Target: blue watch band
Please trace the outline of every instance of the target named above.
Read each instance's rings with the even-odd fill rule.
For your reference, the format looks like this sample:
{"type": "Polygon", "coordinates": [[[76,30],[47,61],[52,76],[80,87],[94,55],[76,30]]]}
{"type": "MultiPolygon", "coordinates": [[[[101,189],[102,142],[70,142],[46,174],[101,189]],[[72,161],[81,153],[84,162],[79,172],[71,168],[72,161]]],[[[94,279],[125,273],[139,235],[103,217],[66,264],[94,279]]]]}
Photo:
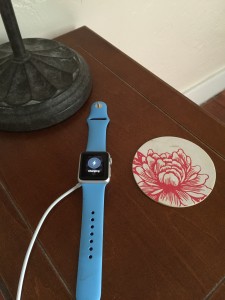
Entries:
{"type": "MultiPolygon", "coordinates": [[[[102,181],[90,182],[86,182],[82,182],[83,198],[82,219],[81,232],[80,247],[77,278],[76,299],[79,300],[100,300],[101,296],[102,272],[103,234],[104,208],[104,195],[107,182],[102,181]]],[[[91,105],[91,111],[87,121],[89,127],[88,142],[86,151],[106,151],[106,134],[107,126],[109,122],[109,118],[107,114],[107,105],[103,102],[97,102],[91,105]]]]}
{"type": "Polygon", "coordinates": [[[82,184],[83,194],[83,201],[82,222],[80,246],[80,250],[78,268],[77,282],[76,299],[79,300],[99,300],[101,296],[102,268],[102,259],[103,237],[104,202],[104,193],[106,184],[97,183],[95,184],[82,184]]]}
{"type": "Polygon", "coordinates": [[[91,111],[87,121],[89,127],[88,140],[87,147],[86,151],[106,151],[106,134],[107,126],[110,120],[107,114],[107,106],[104,102],[98,101],[100,102],[95,102],[91,107],[91,111]]]}

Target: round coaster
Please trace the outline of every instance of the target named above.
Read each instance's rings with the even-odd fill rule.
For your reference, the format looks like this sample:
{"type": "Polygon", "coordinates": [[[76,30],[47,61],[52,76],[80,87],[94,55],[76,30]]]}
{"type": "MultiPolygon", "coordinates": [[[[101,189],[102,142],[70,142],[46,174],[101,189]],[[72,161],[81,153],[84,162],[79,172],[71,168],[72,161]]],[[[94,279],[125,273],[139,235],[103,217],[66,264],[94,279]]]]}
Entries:
{"type": "Polygon", "coordinates": [[[216,178],[216,172],[214,164],[210,157],[202,148],[191,142],[182,138],[166,136],[153,139],[145,143],[139,148],[134,157],[132,167],[135,180],[142,191],[151,199],[158,203],[173,207],[188,207],[198,204],[207,198],[208,195],[212,192],[216,178]]]}

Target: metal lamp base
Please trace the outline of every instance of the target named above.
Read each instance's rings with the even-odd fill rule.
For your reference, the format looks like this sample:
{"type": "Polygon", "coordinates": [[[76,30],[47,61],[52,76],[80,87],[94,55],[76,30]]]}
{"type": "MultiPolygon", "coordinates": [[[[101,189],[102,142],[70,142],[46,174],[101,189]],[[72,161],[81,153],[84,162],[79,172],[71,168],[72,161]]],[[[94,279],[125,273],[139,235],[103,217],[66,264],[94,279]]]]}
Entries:
{"type": "Polygon", "coordinates": [[[13,131],[30,131],[45,128],[58,123],[73,115],[86,101],[91,91],[92,83],[89,69],[85,61],[78,53],[58,42],[52,40],[42,39],[24,39],[23,41],[26,51],[25,56],[21,59],[17,60],[14,56],[9,43],[0,46],[0,130],[13,131]]]}

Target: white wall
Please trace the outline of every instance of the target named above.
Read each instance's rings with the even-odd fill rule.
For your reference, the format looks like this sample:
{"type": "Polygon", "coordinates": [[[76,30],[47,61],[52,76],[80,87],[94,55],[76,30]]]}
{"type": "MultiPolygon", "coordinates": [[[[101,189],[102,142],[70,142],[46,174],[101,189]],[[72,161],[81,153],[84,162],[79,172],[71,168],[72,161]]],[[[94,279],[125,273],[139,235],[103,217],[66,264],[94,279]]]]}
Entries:
{"type": "MultiPolygon", "coordinates": [[[[78,27],[86,25],[102,36],[161,78],[181,92],[189,90],[199,84],[225,70],[225,0],[141,0],[122,0],[118,1],[110,0],[12,0],[23,37],[53,37],[78,27]]],[[[0,44],[7,40],[2,22],[0,24],[0,44]]]]}

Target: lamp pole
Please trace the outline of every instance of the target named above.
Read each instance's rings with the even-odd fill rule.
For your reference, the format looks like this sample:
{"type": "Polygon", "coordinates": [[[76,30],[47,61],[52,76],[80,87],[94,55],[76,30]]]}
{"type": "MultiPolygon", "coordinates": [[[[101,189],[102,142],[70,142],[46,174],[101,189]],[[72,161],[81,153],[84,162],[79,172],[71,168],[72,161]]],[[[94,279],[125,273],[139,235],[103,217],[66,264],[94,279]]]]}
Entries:
{"type": "Polygon", "coordinates": [[[26,51],[23,42],[21,35],[16,18],[13,7],[11,1],[12,0],[0,0],[0,10],[3,22],[10,42],[11,46],[15,59],[19,60],[23,60],[26,55],[26,51]]]}

